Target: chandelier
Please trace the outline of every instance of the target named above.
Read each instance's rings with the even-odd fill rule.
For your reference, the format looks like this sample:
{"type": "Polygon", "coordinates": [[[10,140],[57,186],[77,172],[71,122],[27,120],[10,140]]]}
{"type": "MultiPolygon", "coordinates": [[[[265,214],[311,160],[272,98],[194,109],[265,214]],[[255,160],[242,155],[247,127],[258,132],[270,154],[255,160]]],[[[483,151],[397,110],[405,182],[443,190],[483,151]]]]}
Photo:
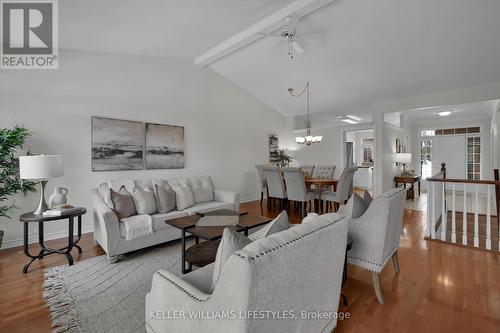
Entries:
{"type": "Polygon", "coordinates": [[[298,136],[294,138],[298,144],[305,144],[309,146],[313,143],[321,143],[323,136],[312,136],[311,133],[310,109],[310,84],[308,80],[304,88],[300,93],[296,94],[293,88],[289,88],[288,91],[293,97],[299,97],[306,93],[307,112],[306,129],[306,136],[298,136]]]}

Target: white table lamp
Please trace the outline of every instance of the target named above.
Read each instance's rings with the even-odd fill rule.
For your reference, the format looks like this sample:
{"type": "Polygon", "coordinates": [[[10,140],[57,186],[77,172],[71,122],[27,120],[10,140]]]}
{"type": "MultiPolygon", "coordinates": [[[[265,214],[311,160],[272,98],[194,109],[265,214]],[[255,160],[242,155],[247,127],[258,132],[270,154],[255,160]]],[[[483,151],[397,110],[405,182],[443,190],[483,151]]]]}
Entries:
{"type": "Polygon", "coordinates": [[[396,163],[400,163],[403,164],[404,169],[403,171],[405,175],[406,173],[406,165],[411,163],[412,159],[412,157],[411,153],[396,153],[395,159],[396,161],[396,163]]]}
{"type": "Polygon", "coordinates": [[[38,180],[40,183],[40,191],[41,189],[40,201],[34,213],[35,214],[40,215],[49,208],[45,200],[44,193],[46,184],[48,179],[65,176],[64,175],[63,155],[33,155],[31,156],[20,156],[19,159],[20,178],[23,179],[38,180]]]}

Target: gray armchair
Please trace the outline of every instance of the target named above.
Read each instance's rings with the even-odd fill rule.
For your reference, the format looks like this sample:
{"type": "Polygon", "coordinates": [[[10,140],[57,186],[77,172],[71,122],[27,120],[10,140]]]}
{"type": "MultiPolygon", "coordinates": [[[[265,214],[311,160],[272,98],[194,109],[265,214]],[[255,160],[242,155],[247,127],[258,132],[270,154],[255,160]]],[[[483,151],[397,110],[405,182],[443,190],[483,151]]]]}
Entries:
{"type": "Polygon", "coordinates": [[[307,203],[309,203],[309,207],[310,211],[314,211],[314,200],[317,196],[316,191],[312,190],[308,190],[306,187],[304,174],[300,168],[283,168],[282,170],[285,181],[287,194],[287,199],[290,201],[300,202],[301,206],[301,211],[303,216],[307,215],[306,214],[307,203]]]}
{"type": "MultiPolygon", "coordinates": [[[[384,301],[380,284],[380,274],[383,269],[391,257],[395,271],[399,274],[399,266],[397,254],[403,223],[404,206],[406,194],[405,189],[400,188],[391,190],[374,199],[361,217],[349,220],[349,234],[353,240],[353,245],[347,256],[348,263],[371,271],[372,275],[375,292],[379,303],[383,304],[384,301]]],[[[339,209],[338,213],[350,217],[353,207],[353,201],[351,198],[347,204],[339,209]]]]}
{"type": "Polygon", "coordinates": [[[354,174],[357,170],[357,167],[345,167],[339,179],[337,186],[336,192],[331,191],[322,193],[321,198],[324,202],[324,207],[327,207],[328,211],[328,205],[325,205],[329,202],[334,203],[335,212],[341,203],[342,205],[349,197],[352,192],[353,180],[354,174]]]}
{"type": "Polygon", "coordinates": [[[151,289],[146,298],[146,330],[150,333],[190,332],[209,333],[247,333],[280,332],[292,333],[307,332],[313,333],[330,332],[336,327],[336,313],[338,309],[347,237],[347,218],[336,213],[326,217],[318,216],[284,231],[253,242],[240,251],[234,252],[222,267],[220,278],[213,292],[209,293],[213,268],[213,264],[199,269],[180,277],[163,269],[154,274],[151,289]],[[289,319],[241,317],[241,314],[257,311],[277,311],[296,314],[297,319],[289,319]],[[189,318],[189,313],[234,313],[234,318],[203,320],[189,318]],[[301,311],[318,311],[324,311],[330,314],[329,318],[305,318],[301,316],[301,311]],[[170,313],[186,313],[186,318],[169,318],[162,315],[170,313]]]}

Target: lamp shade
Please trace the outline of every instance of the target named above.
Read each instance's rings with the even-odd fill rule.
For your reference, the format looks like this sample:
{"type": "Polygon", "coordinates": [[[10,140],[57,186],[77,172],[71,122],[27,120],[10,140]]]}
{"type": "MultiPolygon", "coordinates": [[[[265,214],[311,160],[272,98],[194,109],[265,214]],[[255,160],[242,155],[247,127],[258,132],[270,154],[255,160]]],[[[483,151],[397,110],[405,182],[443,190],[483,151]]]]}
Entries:
{"type": "Polygon", "coordinates": [[[412,159],[412,157],[411,153],[396,153],[395,159],[396,161],[396,163],[410,164],[412,159]]]}
{"type": "Polygon", "coordinates": [[[39,180],[60,177],[64,176],[63,155],[34,155],[32,156],[20,156],[19,159],[20,164],[19,166],[21,179],[35,179],[39,180]]]}

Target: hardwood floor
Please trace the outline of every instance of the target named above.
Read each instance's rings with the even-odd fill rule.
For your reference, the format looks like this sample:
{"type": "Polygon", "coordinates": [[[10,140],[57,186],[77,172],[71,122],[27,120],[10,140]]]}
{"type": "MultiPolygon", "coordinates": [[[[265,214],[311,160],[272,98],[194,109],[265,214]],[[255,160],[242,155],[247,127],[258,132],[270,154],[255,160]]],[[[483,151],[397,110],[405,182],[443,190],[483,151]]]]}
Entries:
{"type": "MultiPolygon", "coordinates": [[[[381,274],[381,283],[385,300],[385,305],[378,304],[372,286],[371,273],[357,268],[348,267],[348,280],[343,290],[351,304],[347,307],[340,306],[340,311],[349,311],[350,319],[339,321],[336,332],[478,332],[499,332],[500,323],[500,255],[423,240],[426,226],[425,214],[420,211],[406,209],[404,219],[404,231],[399,252],[401,274],[395,274],[392,265],[388,265],[381,274]]],[[[33,263],[28,274],[21,274],[25,259],[21,247],[0,251],[0,332],[50,332],[50,323],[49,314],[42,299],[43,268],[66,264],[64,256],[50,256],[38,262],[33,263]]],[[[76,261],[103,254],[102,248],[94,244],[92,234],[85,234],[80,244],[84,250],[82,256],[77,256],[77,251],[72,251],[76,261]]],[[[274,217],[280,212],[276,206],[268,210],[265,204],[262,209],[257,201],[243,204],[242,210],[274,217]]],[[[299,213],[292,208],[289,214],[292,222],[297,223],[301,220],[299,213]]],[[[49,246],[64,246],[65,240],[48,241],[49,246]]]]}

